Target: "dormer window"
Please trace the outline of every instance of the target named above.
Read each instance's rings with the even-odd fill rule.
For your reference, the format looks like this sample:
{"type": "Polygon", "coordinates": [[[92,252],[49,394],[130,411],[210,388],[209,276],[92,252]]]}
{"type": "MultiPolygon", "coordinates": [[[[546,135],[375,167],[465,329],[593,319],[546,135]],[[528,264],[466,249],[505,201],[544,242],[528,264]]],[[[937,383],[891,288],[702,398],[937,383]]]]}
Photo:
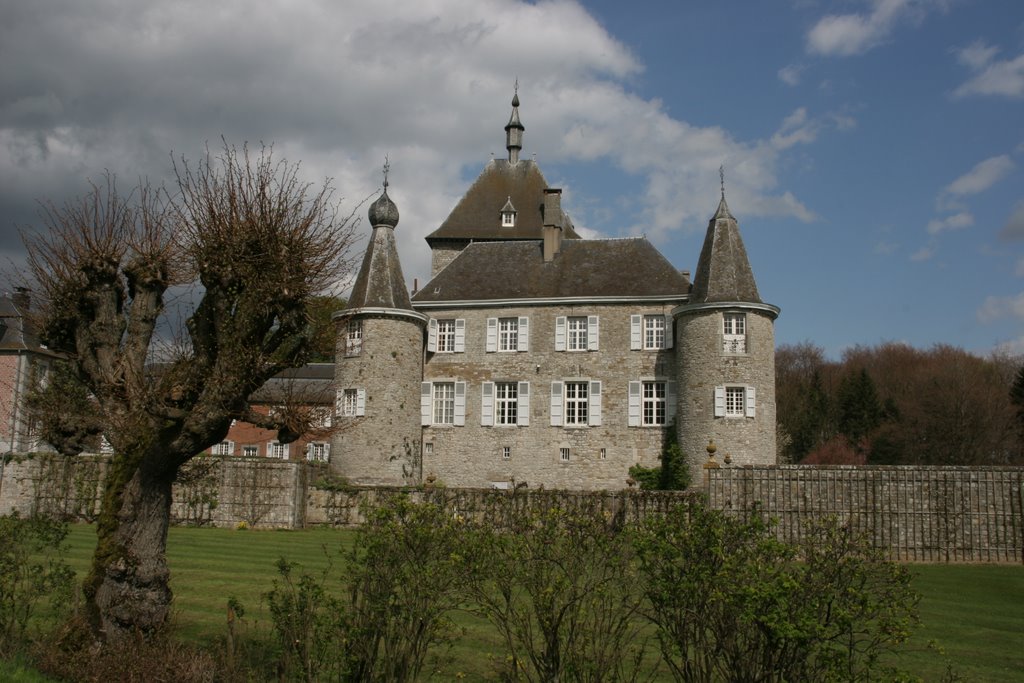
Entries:
{"type": "Polygon", "coordinates": [[[512,205],[510,195],[501,211],[501,227],[515,227],[516,211],[512,205]]]}

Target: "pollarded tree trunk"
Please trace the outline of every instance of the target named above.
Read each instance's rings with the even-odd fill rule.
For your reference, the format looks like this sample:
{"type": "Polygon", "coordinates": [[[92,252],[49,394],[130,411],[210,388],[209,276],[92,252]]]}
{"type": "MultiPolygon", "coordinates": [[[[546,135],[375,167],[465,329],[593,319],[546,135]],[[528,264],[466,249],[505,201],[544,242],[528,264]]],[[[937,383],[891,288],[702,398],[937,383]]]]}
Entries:
{"type": "Polygon", "coordinates": [[[174,470],[162,463],[160,467],[152,466],[153,458],[133,458],[119,454],[115,456],[108,474],[97,533],[98,543],[90,574],[85,583],[86,609],[94,632],[109,641],[139,632],[151,633],[162,627],[168,619],[172,595],[169,585],[169,572],[165,556],[174,470]]]}

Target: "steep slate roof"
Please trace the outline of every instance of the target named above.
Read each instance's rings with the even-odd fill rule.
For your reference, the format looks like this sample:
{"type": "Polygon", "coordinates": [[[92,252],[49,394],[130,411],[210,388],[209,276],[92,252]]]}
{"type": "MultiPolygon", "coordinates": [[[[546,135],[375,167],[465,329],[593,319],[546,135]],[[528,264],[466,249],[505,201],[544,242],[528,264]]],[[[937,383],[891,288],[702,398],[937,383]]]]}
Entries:
{"type": "Polygon", "coordinates": [[[331,403],[334,398],[333,385],[335,370],[335,363],[310,363],[298,368],[286,369],[269,380],[250,397],[252,403],[283,403],[290,400],[308,404],[331,403]]]}
{"type": "Polygon", "coordinates": [[[2,295],[0,299],[0,351],[30,351],[54,355],[51,351],[41,344],[34,326],[10,295],[2,295]]]}
{"type": "Polygon", "coordinates": [[[362,308],[385,308],[411,310],[411,305],[396,247],[394,229],[398,221],[398,210],[388,196],[386,186],[384,192],[369,209],[369,217],[374,229],[346,307],[347,310],[362,308]]]}
{"type": "Polygon", "coordinates": [[[668,296],[685,297],[689,290],[689,282],[644,238],[602,240],[565,240],[552,262],[544,263],[541,241],[477,242],[469,245],[443,270],[412,297],[415,304],[450,301],[577,297],[637,297],[668,296]]]}
{"type": "Polygon", "coordinates": [[[729,302],[761,303],[754,277],[736,221],[729,210],[723,193],[718,209],[710,221],[696,270],[690,304],[729,302]]]}
{"type": "MultiPolygon", "coordinates": [[[[548,185],[537,164],[531,160],[519,160],[515,164],[505,159],[492,159],[440,227],[426,238],[429,244],[444,239],[465,240],[533,240],[542,238],[543,215],[542,217],[543,191],[548,185]],[[515,227],[501,227],[501,210],[510,199],[517,212],[515,227]]],[[[563,239],[579,239],[567,214],[563,214],[563,239]]]]}

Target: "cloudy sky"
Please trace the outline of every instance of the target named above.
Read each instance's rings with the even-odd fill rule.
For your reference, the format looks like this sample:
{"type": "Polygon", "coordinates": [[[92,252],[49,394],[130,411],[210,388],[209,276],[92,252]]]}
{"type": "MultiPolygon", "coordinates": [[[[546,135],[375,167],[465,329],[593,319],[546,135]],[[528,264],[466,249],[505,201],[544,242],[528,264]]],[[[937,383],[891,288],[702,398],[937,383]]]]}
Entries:
{"type": "Polygon", "coordinates": [[[984,354],[1000,347],[1024,353],[1024,4],[1018,0],[696,0],[659,2],[468,0],[0,0],[0,252],[16,261],[21,253],[17,227],[37,224],[36,201],[79,195],[107,168],[128,184],[143,175],[159,182],[169,174],[171,154],[196,159],[207,144],[272,141],[278,154],[300,162],[308,180],[331,177],[350,208],[378,190],[385,154],[391,160],[391,194],[402,214],[398,232],[405,275],[425,283],[430,257],[422,238],[438,226],[492,154],[502,155],[513,84],[518,78],[526,157],[535,156],[551,185],[564,188],[563,204],[587,236],[647,235],[679,269],[693,269],[719,190],[718,166],[725,166],[728,203],[739,221],[763,298],[783,308],[776,330],[779,343],[814,341],[835,356],[848,346],[894,340],[922,346],[948,342],[984,354]]]}

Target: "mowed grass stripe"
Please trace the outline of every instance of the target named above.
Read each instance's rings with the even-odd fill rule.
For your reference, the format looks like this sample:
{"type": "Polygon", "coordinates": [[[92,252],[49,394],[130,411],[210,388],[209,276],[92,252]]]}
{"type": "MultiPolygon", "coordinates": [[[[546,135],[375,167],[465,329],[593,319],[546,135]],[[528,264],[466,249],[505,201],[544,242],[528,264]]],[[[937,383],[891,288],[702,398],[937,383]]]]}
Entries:
{"type": "MultiPolygon", "coordinates": [[[[333,564],[333,584],[344,574],[344,552],[352,547],[355,531],[321,528],[296,531],[264,531],[174,527],[169,531],[168,556],[175,596],[174,623],[181,638],[204,643],[217,642],[225,633],[227,599],[233,596],[245,606],[249,623],[260,629],[270,627],[261,595],[272,588],[277,575],[276,564],[280,556],[300,565],[305,572],[318,573],[326,566],[325,546],[333,564]]],[[[1024,567],[1017,565],[978,565],[913,565],[914,585],[922,594],[921,611],[922,625],[896,663],[926,680],[937,680],[945,672],[946,662],[927,646],[934,639],[945,651],[950,662],[966,680],[1001,682],[1024,681],[1024,567]]],[[[456,615],[456,623],[467,631],[451,651],[455,660],[446,670],[472,672],[478,676],[489,670],[488,657],[500,657],[501,644],[484,621],[468,615],[456,615]]],[[[82,577],[87,570],[96,539],[92,525],[73,525],[70,530],[68,561],[82,577]]]]}

